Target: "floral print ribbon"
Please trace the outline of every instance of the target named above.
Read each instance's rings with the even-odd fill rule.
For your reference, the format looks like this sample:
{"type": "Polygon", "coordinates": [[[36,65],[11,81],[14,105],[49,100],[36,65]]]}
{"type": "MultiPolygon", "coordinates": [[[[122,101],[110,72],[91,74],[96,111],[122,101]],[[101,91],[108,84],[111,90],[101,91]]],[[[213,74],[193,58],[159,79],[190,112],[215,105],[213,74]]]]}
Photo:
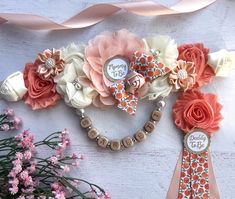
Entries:
{"type": "Polygon", "coordinates": [[[208,158],[208,151],[206,151],[200,154],[191,153],[184,147],[183,151],[183,155],[181,169],[180,182],[178,195],[178,199],[209,199],[210,192],[209,191],[209,179],[208,158]]]}
{"type": "Polygon", "coordinates": [[[124,80],[121,80],[117,82],[110,86],[111,91],[116,100],[118,100],[118,108],[122,109],[123,110],[132,115],[135,114],[137,105],[138,97],[138,90],[142,88],[146,83],[151,82],[157,78],[164,75],[170,71],[169,67],[165,66],[160,62],[158,60],[156,56],[156,58],[152,55],[148,54],[144,52],[136,51],[133,55],[132,59],[130,63],[130,71],[129,73],[124,80]]]}

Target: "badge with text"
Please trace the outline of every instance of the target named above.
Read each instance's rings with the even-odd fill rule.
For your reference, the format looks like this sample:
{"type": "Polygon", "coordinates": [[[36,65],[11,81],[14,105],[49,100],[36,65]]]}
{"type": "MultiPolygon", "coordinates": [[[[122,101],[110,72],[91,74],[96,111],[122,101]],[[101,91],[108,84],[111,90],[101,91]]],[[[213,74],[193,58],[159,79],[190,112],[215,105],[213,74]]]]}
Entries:
{"type": "Polygon", "coordinates": [[[188,151],[192,152],[193,153],[200,153],[204,152],[209,148],[210,144],[210,138],[208,134],[208,133],[199,130],[195,130],[195,131],[186,134],[184,140],[184,144],[188,151]]]}
{"type": "Polygon", "coordinates": [[[113,82],[124,79],[125,78],[129,71],[129,61],[123,57],[121,56],[115,56],[106,61],[105,65],[104,66],[104,73],[107,79],[113,82]]]}

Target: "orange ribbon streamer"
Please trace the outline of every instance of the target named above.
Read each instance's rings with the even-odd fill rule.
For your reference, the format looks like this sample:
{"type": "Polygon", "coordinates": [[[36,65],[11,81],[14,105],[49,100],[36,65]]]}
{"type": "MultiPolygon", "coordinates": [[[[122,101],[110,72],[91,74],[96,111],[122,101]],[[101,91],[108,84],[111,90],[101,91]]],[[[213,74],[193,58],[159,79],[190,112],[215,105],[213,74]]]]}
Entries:
{"type": "Polygon", "coordinates": [[[0,23],[7,23],[23,27],[28,29],[39,30],[50,30],[69,29],[73,29],[77,28],[79,29],[91,26],[96,24],[102,21],[106,18],[122,10],[138,15],[143,16],[153,16],[166,15],[186,13],[193,12],[201,9],[215,2],[217,0],[181,0],[176,4],[172,6],[168,7],[158,3],[150,1],[131,2],[125,3],[104,3],[96,4],[87,8],[69,19],[62,23],[57,23],[49,19],[42,16],[28,14],[6,13],[0,13],[0,23]]]}

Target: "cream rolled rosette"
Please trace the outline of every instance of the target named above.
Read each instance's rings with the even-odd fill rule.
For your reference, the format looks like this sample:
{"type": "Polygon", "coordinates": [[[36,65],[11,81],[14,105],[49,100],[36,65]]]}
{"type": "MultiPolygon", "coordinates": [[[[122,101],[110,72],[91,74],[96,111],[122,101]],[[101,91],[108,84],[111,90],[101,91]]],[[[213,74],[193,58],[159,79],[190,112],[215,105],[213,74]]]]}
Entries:
{"type": "Polygon", "coordinates": [[[235,58],[235,54],[224,49],[221,50],[217,52],[211,53],[208,56],[208,64],[212,67],[215,72],[216,76],[222,76],[224,77],[229,75],[234,67],[235,58]]]}
{"type": "MultiPolygon", "coordinates": [[[[168,36],[162,35],[157,35],[142,39],[145,41],[146,49],[152,53],[155,58],[166,66],[170,68],[171,70],[175,68],[177,64],[178,52],[177,43],[176,45],[175,41],[168,36]]],[[[155,100],[160,96],[167,97],[170,93],[172,90],[173,86],[169,84],[169,74],[164,75],[166,76],[159,77],[152,82],[151,82],[148,93],[143,97],[146,98],[150,100],[155,100]]]]}
{"type": "Polygon", "coordinates": [[[97,95],[97,92],[93,89],[82,84],[82,79],[84,79],[85,75],[83,71],[84,57],[84,47],[78,47],[73,43],[71,44],[65,48],[61,48],[62,58],[64,59],[65,63],[65,67],[64,71],[57,76],[54,79],[57,84],[56,88],[57,88],[58,93],[60,93],[64,98],[64,102],[65,100],[66,104],[72,107],[80,109],[89,106],[92,102],[93,98],[97,95]]]}
{"type": "Polygon", "coordinates": [[[18,72],[20,71],[16,72],[7,77],[1,84],[0,82],[0,98],[2,98],[8,101],[17,101],[21,100],[26,93],[27,92],[27,88],[25,86],[22,72],[18,72]]]}

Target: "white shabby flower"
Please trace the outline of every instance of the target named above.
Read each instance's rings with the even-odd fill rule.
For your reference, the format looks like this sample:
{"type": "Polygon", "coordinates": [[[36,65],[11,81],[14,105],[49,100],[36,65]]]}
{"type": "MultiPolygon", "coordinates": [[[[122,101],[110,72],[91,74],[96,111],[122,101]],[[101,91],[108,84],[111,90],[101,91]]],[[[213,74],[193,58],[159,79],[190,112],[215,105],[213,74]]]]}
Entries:
{"type": "Polygon", "coordinates": [[[231,72],[234,66],[235,58],[234,54],[224,49],[221,50],[217,52],[211,53],[208,56],[208,63],[214,70],[216,74],[216,76],[228,76],[231,72]]]}
{"type": "Polygon", "coordinates": [[[80,109],[88,106],[92,103],[92,99],[97,95],[96,91],[90,87],[87,87],[81,84],[81,79],[85,77],[85,75],[83,71],[84,57],[84,46],[78,47],[73,43],[66,47],[61,49],[62,58],[64,59],[65,63],[65,67],[64,71],[54,78],[57,85],[56,87],[59,94],[60,93],[64,98],[64,100],[69,106],[80,109]]]}
{"type": "Polygon", "coordinates": [[[173,68],[176,66],[176,61],[178,56],[178,52],[177,43],[176,45],[175,40],[172,39],[168,36],[164,35],[156,35],[143,39],[145,43],[146,47],[146,49],[152,52],[154,56],[156,54],[160,62],[164,64],[166,66],[172,69],[173,68]]]}
{"type": "Polygon", "coordinates": [[[19,72],[16,72],[7,77],[1,84],[0,82],[0,98],[2,98],[8,101],[17,101],[21,100],[26,93],[27,92],[27,88],[25,86],[24,82],[23,73],[18,71],[19,72]]]}
{"type": "Polygon", "coordinates": [[[166,76],[159,77],[151,83],[149,88],[148,93],[142,98],[147,98],[149,100],[156,100],[159,96],[166,97],[169,95],[172,90],[173,86],[168,83],[169,79],[168,75],[164,75],[166,76]]]}

